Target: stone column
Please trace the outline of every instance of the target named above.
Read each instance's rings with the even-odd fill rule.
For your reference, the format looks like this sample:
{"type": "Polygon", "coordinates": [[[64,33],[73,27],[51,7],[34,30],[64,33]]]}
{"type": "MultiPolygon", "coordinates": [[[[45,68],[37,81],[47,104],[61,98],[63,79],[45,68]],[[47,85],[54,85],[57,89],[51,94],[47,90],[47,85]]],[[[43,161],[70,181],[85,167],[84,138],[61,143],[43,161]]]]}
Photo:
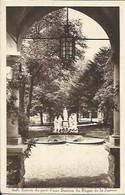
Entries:
{"type": "MultiPolygon", "coordinates": [[[[25,149],[26,151],[27,145],[22,145],[22,139],[18,132],[18,117],[14,116],[13,118],[12,116],[8,114],[7,117],[7,187],[12,188],[24,187],[24,176],[25,172],[24,161],[24,155],[23,153],[25,149]]],[[[7,59],[7,65],[10,66],[10,79],[13,79],[14,77],[14,70],[12,67],[19,56],[17,55],[9,55],[7,59]]],[[[19,107],[19,90],[17,89],[13,89],[12,94],[14,97],[15,99],[16,97],[14,104],[17,107],[19,107]]]]}
{"type": "MultiPolygon", "coordinates": [[[[112,136],[110,138],[110,142],[116,146],[119,146],[120,144],[120,105],[119,107],[120,103],[119,93],[118,92],[114,98],[116,106],[116,108],[114,110],[114,132],[112,136]]],[[[119,64],[116,64],[115,62],[114,67],[114,88],[116,88],[118,86],[119,82],[119,64]]]]}
{"type": "MultiPolygon", "coordinates": [[[[109,176],[110,186],[113,187],[119,188],[120,186],[120,108],[119,103],[120,105],[119,99],[119,95],[117,92],[116,95],[114,98],[116,106],[116,108],[114,108],[114,131],[113,135],[109,137],[109,142],[105,144],[105,148],[109,153],[108,157],[109,161],[109,170],[108,172],[109,176]]],[[[114,64],[114,86],[116,89],[116,87],[119,83],[119,63],[118,54],[114,53],[114,55],[112,59],[112,63],[114,64]]]]}
{"type": "MultiPolygon", "coordinates": [[[[14,117],[9,115],[8,113],[7,116],[7,144],[14,145],[20,144],[22,141],[21,137],[18,132],[18,117],[14,117]]],[[[17,58],[17,56],[9,56],[7,60],[7,66],[8,64],[11,68],[11,79],[14,79],[14,69],[12,67],[15,62],[15,61],[17,58]]],[[[12,95],[15,99],[14,104],[16,107],[19,107],[19,90],[17,89],[13,89],[12,94],[12,95]]]]}

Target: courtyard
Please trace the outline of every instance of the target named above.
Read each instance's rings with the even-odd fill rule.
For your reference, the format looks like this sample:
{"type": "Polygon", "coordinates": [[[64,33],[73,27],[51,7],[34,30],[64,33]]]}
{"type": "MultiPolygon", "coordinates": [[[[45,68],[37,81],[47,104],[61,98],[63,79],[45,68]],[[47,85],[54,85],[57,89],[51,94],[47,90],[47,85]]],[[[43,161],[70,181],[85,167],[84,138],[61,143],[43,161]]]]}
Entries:
{"type": "Polygon", "coordinates": [[[87,145],[71,144],[68,143],[64,144],[60,144],[56,145],[56,144],[51,145],[45,144],[37,144],[32,150],[31,157],[25,160],[25,167],[26,171],[25,176],[25,187],[27,188],[34,187],[32,188],[57,187],[109,187],[108,178],[108,152],[104,148],[104,144],[98,145],[87,145]]]}
{"type": "Polygon", "coordinates": [[[58,135],[58,139],[62,140],[64,137],[69,136],[66,138],[67,142],[62,144],[51,144],[47,143],[48,135],[52,136],[51,133],[52,126],[30,126],[29,137],[38,140],[36,143],[36,147],[33,147],[31,151],[31,156],[25,160],[25,166],[26,170],[25,177],[25,188],[36,187],[40,188],[49,187],[105,187],[109,188],[108,171],[109,166],[108,161],[108,152],[105,150],[104,145],[105,143],[95,143],[96,144],[88,143],[84,144],[74,143],[67,140],[74,136],[76,138],[82,135],[84,139],[95,139],[95,141],[99,139],[102,140],[104,139],[104,142],[106,142],[108,137],[109,132],[109,128],[107,127],[95,125],[91,126],[88,126],[81,125],[78,127],[80,135],[58,135]]]}

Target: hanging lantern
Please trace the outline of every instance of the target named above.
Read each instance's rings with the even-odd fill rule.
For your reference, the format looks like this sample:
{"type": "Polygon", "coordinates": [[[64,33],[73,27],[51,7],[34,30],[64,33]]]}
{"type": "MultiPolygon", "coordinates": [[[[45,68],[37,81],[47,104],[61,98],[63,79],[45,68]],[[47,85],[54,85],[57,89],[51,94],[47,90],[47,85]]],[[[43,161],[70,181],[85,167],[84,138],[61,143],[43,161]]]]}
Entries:
{"type": "Polygon", "coordinates": [[[68,7],[67,9],[67,25],[64,26],[65,30],[65,35],[61,37],[60,38],[60,58],[61,58],[63,63],[66,64],[70,62],[75,59],[75,41],[74,37],[69,34],[69,27],[70,25],[68,23],[68,7]]]}
{"type": "Polygon", "coordinates": [[[71,61],[75,59],[75,42],[74,37],[66,36],[64,38],[63,36],[60,40],[61,53],[60,51],[61,58],[63,62],[67,62],[71,61]]]}

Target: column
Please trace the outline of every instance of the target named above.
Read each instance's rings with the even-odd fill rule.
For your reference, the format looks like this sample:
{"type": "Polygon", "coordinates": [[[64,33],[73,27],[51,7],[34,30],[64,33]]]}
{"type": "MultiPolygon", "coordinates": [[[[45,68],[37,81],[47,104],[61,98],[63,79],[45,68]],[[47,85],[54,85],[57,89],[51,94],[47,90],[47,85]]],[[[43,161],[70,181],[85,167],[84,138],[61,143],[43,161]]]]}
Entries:
{"type": "MultiPolygon", "coordinates": [[[[113,145],[118,146],[120,145],[120,105],[119,107],[120,103],[119,93],[118,92],[114,98],[115,104],[116,104],[116,108],[114,108],[114,132],[112,136],[110,137],[110,141],[113,145]]],[[[115,62],[114,67],[114,88],[118,87],[116,86],[119,85],[119,64],[116,64],[115,62]]]]}
{"type": "MultiPolygon", "coordinates": [[[[116,108],[114,108],[114,124],[113,135],[109,137],[109,143],[108,141],[105,145],[105,149],[109,152],[108,158],[109,162],[109,170],[108,170],[110,186],[113,187],[117,188],[120,187],[120,106],[119,106],[120,104],[119,99],[120,101],[119,94],[120,93],[116,93],[116,97],[115,95],[114,99],[116,106],[116,108]]],[[[112,62],[114,65],[114,89],[119,83],[119,62],[118,53],[114,52],[113,59],[112,57],[112,62]]]]}
{"type": "MultiPolygon", "coordinates": [[[[18,117],[16,116],[12,117],[12,115],[8,113],[7,116],[7,187],[10,188],[15,188],[24,187],[24,176],[25,172],[24,161],[24,156],[23,152],[26,150],[27,146],[27,145],[22,144],[22,139],[18,131],[18,117]]],[[[19,58],[20,56],[20,51],[17,50],[17,42],[14,40],[17,40],[17,36],[13,39],[7,32],[7,41],[6,52],[7,62],[7,66],[9,70],[9,78],[12,79],[14,78],[14,71],[13,66],[19,58]]],[[[19,107],[19,90],[15,88],[14,90],[13,88],[12,95],[17,98],[16,99],[14,103],[16,107],[19,107]]]]}
{"type": "MultiPolygon", "coordinates": [[[[7,115],[7,187],[12,188],[16,188],[25,186],[24,185],[25,180],[24,179],[25,170],[24,163],[24,157],[23,153],[25,149],[26,151],[27,145],[22,145],[22,137],[19,135],[18,130],[18,117],[14,116],[14,117],[8,114],[7,115]]],[[[17,55],[9,55],[7,59],[7,65],[10,66],[10,79],[13,79],[14,77],[14,70],[12,67],[19,56],[17,55]]],[[[19,107],[19,89],[13,89],[12,94],[16,99],[15,100],[14,105],[17,107],[19,107]]]]}
{"type": "MultiPolygon", "coordinates": [[[[14,117],[9,115],[8,113],[7,115],[7,144],[12,145],[16,145],[21,143],[22,141],[21,137],[18,132],[18,117],[14,117]]],[[[15,61],[17,58],[17,56],[9,56],[7,61],[7,65],[11,66],[11,79],[15,78],[14,77],[14,68],[13,70],[12,66],[15,62],[15,61]]],[[[14,102],[14,105],[17,107],[19,107],[19,90],[17,89],[13,89],[12,94],[16,99],[14,102]]]]}

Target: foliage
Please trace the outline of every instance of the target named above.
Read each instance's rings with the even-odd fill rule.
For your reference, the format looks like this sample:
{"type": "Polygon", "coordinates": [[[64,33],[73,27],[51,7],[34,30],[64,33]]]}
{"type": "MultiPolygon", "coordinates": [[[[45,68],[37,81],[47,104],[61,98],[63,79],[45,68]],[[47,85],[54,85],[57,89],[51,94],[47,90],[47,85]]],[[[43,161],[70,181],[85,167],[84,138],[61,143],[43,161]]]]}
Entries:
{"type": "Polygon", "coordinates": [[[64,27],[65,23],[66,13],[65,9],[60,9],[56,11],[48,14],[42,20],[35,22],[27,32],[26,37],[30,38],[32,39],[25,40],[22,49],[22,62],[23,60],[22,66],[25,66],[29,77],[26,82],[25,97],[25,106],[27,106],[27,114],[28,116],[36,113],[35,108],[39,112],[47,112],[51,114],[49,115],[57,114],[57,107],[58,109],[58,114],[62,110],[67,101],[68,90],[63,89],[68,85],[66,84],[76,69],[77,71],[76,62],[79,59],[84,59],[84,54],[86,46],[87,47],[84,40],[78,42],[78,38],[84,38],[81,32],[82,23],[78,19],[78,21],[74,20],[70,22],[70,33],[75,36],[77,40],[76,45],[76,59],[72,64],[69,69],[65,70],[61,61],[59,57],[59,53],[60,49],[59,40],[55,39],[36,39],[39,38],[60,38],[60,36],[64,35],[64,27]]]}
{"type": "Polygon", "coordinates": [[[107,59],[110,59],[111,54],[111,50],[108,48],[102,48],[96,57],[96,61],[100,64],[102,59],[103,70],[104,72],[103,83],[102,85],[95,95],[94,99],[96,100],[99,106],[99,110],[103,112],[105,117],[104,120],[104,121],[106,124],[110,124],[110,125],[112,129],[113,123],[113,109],[115,108],[114,97],[115,96],[113,82],[113,72],[114,72],[113,68],[113,64],[107,59]]]}
{"type": "Polygon", "coordinates": [[[69,103],[72,107],[71,109],[76,112],[88,111],[88,110],[92,111],[93,110],[97,110],[97,106],[96,103],[93,98],[95,94],[99,88],[102,82],[102,71],[101,71],[99,66],[93,62],[89,62],[85,69],[82,71],[81,72],[73,86],[72,86],[69,98],[69,103]]]}
{"type": "Polygon", "coordinates": [[[31,153],[31,148],[34,147],[36,147],[36,141],[34,139],[30,139],[28,142],[27,148],[23,153],[24,158],[29,158],[31,156],[30,151],[31,153]]]}
{"type": "Polygon", "coordinates": [[[14,102],[16,101],[16,97],[11,95],[8,99],[7,97],[7,111],[8,117],[12,116],[13,120],[13,124],[14,123],[14,119],[18,117],[19,115],[19,108],[16,106],[15,106],[14,102]]]}
{"type": "Polygon", "coordinates": [[[103,112],[105,117],[104,120],[105,124],[110,124],[111,128],[112,127],[113,115],[113,110],[116,106],[114,101],[113,100],[114,96],[118,93],[118,87],[116,87],[115,92],[114,94],[113,81],[113,66],[110,61],[111,52],[110,48],[108,48],[102,47],[104,48],[100,48],[100,50],[95,56],[93,60],[94,61],[89,61],[86,67],[77,78],[73,84],[70,90],[69,103],[71,111],[72,110],[76,112],[91,111],[98,110],[98,109],[103,112]]]}
{"type": "MultiPolygon", "coordinates": [[[[19,107],[16,104],[17,98],[16,96],[21,85],[20,78],[21,78],[19,73],[16,69],[17,68],[13,68],[15,69],[14,73],[14,78],[12,79],[7,78],[7,111],[8,117],[11,117],[12,119],[12,123],[14,124],[16,119],[18,119],[19,123],[19,132],[20,134],[23,138],[24,139],[28,138],[28,124],[29,124],[26,114],[21,112],[19,107]]],[[[16,63],[15,67],[17,65],[16,63]]]]}
{"type": "MultiPolygon", "coordinates": [[[[26,37],[31,39],[24,40],[22,48],[22,55],[18,62],[21,68],[21,69],[16,71],[16,78],[12,81],[8,82],[8,89],[10,88],[10,91],[8,90],[8,109],[10,113],[17,114],[19,117],[20,131],[21,135],[26,138],[28,134],[28,118],[32,115],[39,113],[47,112],[50,116],[50,122],[54,115],[59,115],[59,114],[65,106],[72,112],[94,111],[99,108],[105,115],[105,122],[108,123],[112,120],[112,112],[115,105],[113,101],[114,92],[113,87],[113,67],[109,60],[112,51],[108,48],[100,48],[100,50],[94,57],[93,61],[90,60],[85,68],[84,58],[84,54],[87,47],[81,30],[82,24],[80,20],[74,20],[70,21],[70,32],[76,39],[76,59],[70,63],[68,69],[63,69],[63,64],[59,57],[60,46],[58,39],[50,39],[53,38],[58,38],[64,34],[64,28],[66,15],[65,9],[60,9],[51,13],[50,13],[40,20],[35,22],[27,32],[26,37]],[[16,84],[19,84],[20,94],[21,96],[20,117],[19,112],[14,106],[14,98],[11,89],[17,88],[16,84]],[[80,59],[82,62],[78,63],[80,59]]],[[[117,93],[118,89],[114,91],[117,93]]]]}
{"type": "Polygon", "coordinates": [[[96,94],[94,99],[98,102],[99,106],[99,110],[103,112],[104,114],[104,121],[106,124],[110,124],[112,128],[113,122],[113,112],[115,105],[113,99],[114,99],[114,95],[113,78],[113,66],[112,64],[108,64],[110,65],[106,65],[109,67],[105,67],[104,83],[103,84],[96,94]]]}
{"type": "Polygon", "coordinates": [[[28,139],[28,135],[29,125],[29,121],[27,115],[25,113],[21,113],[20,111],[19,118],[18,117],[19,121],[19,133],[22,137],[24,141],[25,140],[28,139]]]}
{"type": "Polygon", "coordinates": [[[24,169],[23,162],[24,164],[24,159],[28,158],[32,155],[30,155],[31,149],[33,147],[35,147],[35,143],[36,143],[34,139],[30,139],[32,140],[29,140],[27,147],[27,149],[21,154],[17,156],[8,156],[7,161],[7,184],[10,185],[18,184],[20,180],[20,177],[23,172],[24,175],[24,169]]]}

